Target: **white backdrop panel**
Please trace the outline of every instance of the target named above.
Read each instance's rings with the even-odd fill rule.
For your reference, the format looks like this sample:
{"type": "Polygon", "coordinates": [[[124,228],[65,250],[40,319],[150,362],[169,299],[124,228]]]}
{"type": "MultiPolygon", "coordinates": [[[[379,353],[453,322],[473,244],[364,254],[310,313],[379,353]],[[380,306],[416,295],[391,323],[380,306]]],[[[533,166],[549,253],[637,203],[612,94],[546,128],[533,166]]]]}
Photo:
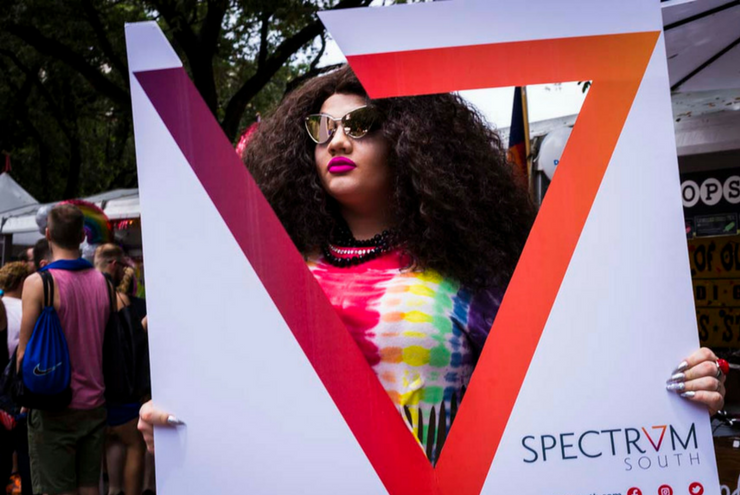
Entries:
{"type": "MultiPolygon", "coordinates": [[[[156,429],[158,487],[162,495],[190,493],[314,493],[386,493],[381,482],[221,217],[135,78],[131,78],[142,215],[144,254],[146,260],[153,389],[156,405],[184,419],[187,427],[156,429]]],[[[150,37],[148,43],[129,44],[131,66],[153,68],[172,50],[150,37]]],[[[140,25],[127,26],[128,39],[135,38],[140,25]]]]}
{"type": "Polygon", "coordinates": [[[666,64],[661,36],[566,274],[490,472],[483,493],[500,493],[501,487],[514,488],[516,479],[527,480],[516,488],[522,494],[562,493],[566,494],[625,493],[631,487],[639,487],[645,495],[658,493],[658,487],[668,483],[676,494],[687,494],[690,482],[701,481],[707,494],[719,494],[710,427],[705,407],[696,406],[665,389],[665,382],[679,362],[699,347],[683,218],[669,94],[666,90],[666,64]],[[657,443],[660,432],[650,428],[656,425],[674,425],[685,441],[688,425],[695,423],[699,449],[671,450],[671,433],[667,430],[660,451],[656,453],[644,438],[640,444],[647,452],[626,454],[625,431],[615,433],[617,456],[611,456],[608,432],[598,441],[592,436],[586,444],[595,453],[600,445],[605,455],[591,460],[576,452],[578,460],[561,460],[560,444],[547,462],[525,463],[533,455],[522,447],[522,437],[576,432],[575,441],[582,432],[644,427],[657,443]]]}
{"type": "Polygon", "coordinates": [[[455,0],[434,3],[396,5],[388,7],[350,9],[320,12],[319,16],[345,56],[445,47],[532,40],[662,30],[662,19],[660,11],[651,1],[639,0],[603,1],[583,0],[554,1],[550,0],[455,0]]]}

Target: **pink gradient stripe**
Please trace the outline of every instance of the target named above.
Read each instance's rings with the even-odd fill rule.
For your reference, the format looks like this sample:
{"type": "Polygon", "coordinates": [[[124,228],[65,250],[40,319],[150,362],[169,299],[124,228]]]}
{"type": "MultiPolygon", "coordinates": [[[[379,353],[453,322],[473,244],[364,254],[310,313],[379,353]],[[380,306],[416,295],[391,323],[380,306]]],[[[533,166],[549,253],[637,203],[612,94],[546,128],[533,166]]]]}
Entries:
{"type": "Polygon", "coordinates": [[[184,70],[179,68],[133,73],[145,92],[259,277],[389,492],[393,494],[428,494],[439,493],[433,469],[320,287],[306,266],[304,261],[184,70]]]}

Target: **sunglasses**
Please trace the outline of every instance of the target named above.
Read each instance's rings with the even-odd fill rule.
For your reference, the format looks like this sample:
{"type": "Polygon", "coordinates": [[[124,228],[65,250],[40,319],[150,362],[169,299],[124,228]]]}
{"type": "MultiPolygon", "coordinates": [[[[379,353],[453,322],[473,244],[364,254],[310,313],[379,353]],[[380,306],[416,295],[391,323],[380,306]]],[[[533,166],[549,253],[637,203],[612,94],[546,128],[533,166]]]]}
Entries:
{"type": "Polygon", "coordinates": [[[337,129],[340,122],[345,134],[354,139],[359,139],[365,136],[369,131],[376,119],[376,115],[374,111],[365,105],[349,112],[340,118],[335,118],[326,114],[312,114],[305,118],[305,127],[311,139],[318,144],[324,144],[331,140],[337,129]]]}

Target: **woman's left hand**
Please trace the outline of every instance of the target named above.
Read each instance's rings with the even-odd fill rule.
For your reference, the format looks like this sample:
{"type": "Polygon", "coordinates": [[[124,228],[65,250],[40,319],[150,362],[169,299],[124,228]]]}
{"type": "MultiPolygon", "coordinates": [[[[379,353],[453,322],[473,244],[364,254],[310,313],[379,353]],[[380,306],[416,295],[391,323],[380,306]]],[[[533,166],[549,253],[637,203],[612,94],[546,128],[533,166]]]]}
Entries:
{"type": "Polygon", "coordinates": [[[704,404],[709,408],[710,415],[716,414],[723,406],[726,391],[724,385],[726,378],[719,365],[717,356],[708,348],[700,348],[679,365],[667,382],[666,388],[679,394],[685,399],[704,404]]]}

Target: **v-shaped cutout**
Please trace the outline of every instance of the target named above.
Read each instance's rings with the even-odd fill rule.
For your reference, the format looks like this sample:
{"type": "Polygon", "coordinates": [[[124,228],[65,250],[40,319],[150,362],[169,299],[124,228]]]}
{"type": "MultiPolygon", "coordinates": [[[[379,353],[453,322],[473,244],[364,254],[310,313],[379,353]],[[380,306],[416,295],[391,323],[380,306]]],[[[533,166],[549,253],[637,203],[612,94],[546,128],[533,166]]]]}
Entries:
{"type": "Polygon", "coordinates": [[[351,65],[373,98],[480,88],[576,80],[594,81],[515,272],[466,395],[435,470],[431,466],[405,424],[252,179],[182,68],[137,72],[136,77],[267,290],[389,492],[394,495],[419,494],[451,494],[474,495],[480,493],[564,275],[660,33],[640,33],[472,46],[349,57],[351,65]]]}
{"type": "Polygon", "coordinates": [[[667,427],[667,425],[660,425],[658,426],[652,426],[651,429],[656,430],[661,430],[660,436],[656,445],[656,443],[646,429],[642,426],[642,430],[657,453],[659,451],[664,438],[667,427]]]}

